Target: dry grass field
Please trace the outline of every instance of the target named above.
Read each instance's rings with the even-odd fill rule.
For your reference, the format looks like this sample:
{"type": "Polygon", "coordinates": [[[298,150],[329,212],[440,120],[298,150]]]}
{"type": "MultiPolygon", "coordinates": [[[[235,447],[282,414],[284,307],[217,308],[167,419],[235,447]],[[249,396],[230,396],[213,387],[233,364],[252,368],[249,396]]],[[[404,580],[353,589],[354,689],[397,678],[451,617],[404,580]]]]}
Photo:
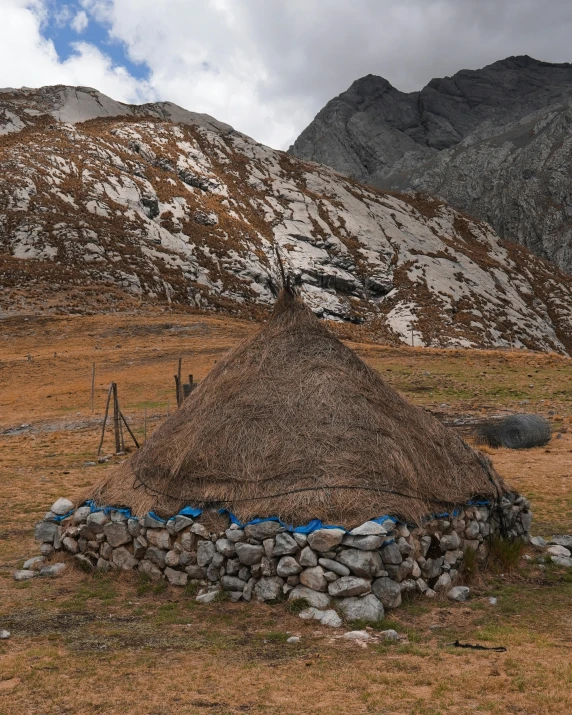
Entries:
{"type": "MultiPolygon", "coordinates": [[[[105,401],[110,380],[117,381],[121,405],[138,438],[143,438],[145,411],[148,434],[174,407],[174,376],[178,357],[183,356],[183,371],[201,379],[224,352],[255,329],[255,324],[214,317],[157,313],[146,315],[11,318],[0,322],[0,626],[12,632],[10,640],[0,641],[0,714],[119,713],[143,715],[170,713],[278,713],[334,715],[347,713],[424,714],[481,712],[536,714],[572,712],[572,575],[550,565],[543,568],[522,559],[509,570],[495,563],[472,584],[473,598],[465,604],[419,598],[407,603],[375,627],[392,627],[408,636],[408,643],[362,647],[336,638],[339,632],[297,618],[285,606],[221,602],[202,606],[186,591],[144,582],[135,575],[85,574],[71,566],[61,578],[15,583],[11,572],[39,550],[32,537],[33,526],[59,495],[73,498],[102,478],[114,461],[93,465],[105,401]],[[508,648],[505,653],[463,650],[446,645],[458,640],[508,648]],[[95,413],[90,408],[91,363],[96,362],[95,413]],[[300,643],[286,644],[289,633],[302,636],[300,643]]],[[[496,466],[507,480],[532,499],[535,534],[572,533],[572,362],[566,358],[528,353],[431,350],[383,347],[370,343],[349,343],[396,388],[468,435],[471,422],[508,411],[537,411],[551,419],[556,433],[548,447],[520,452],[488,450],[496,466]]],[[[109,429],[103,453],[112,453],[112,435],[109,429]]]]}

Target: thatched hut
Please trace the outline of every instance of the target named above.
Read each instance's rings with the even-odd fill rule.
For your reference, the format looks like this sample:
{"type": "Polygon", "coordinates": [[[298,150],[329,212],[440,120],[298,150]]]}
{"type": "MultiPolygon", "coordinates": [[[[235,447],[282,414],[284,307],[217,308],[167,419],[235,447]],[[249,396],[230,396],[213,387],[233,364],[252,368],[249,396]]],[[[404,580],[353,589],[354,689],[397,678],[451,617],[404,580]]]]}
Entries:
{"type": "Polygon", "coordinates": [[[526,537],[532,517],[527,499],[511,492],[486,459],[428,413],[406,401],[325,327],[291,290],[282,291],[269,322],[230,353],[138,451],[91,494],[88,503],[57,517],[72,504],[55,505],[35,531],[45,553],[64,547],[87,568],[137,570],[148,577],[184,587],[192,579],[200,589],[197,600],[211,601],[222,588],[234,600],[304,598],[316,609],[307,615],[330,625],[341,625],[339,614],[327,608],[332,599],[347,619],[380,620],[385,609],[399,606],[403,593],[447,591],[453,599],[469,590],[455,587],[467,548],[486,560],[490,536],[526,537]]]}
{"type": "Polygon", "coordinates": [[[443,511],[477,496],[497,499],[508,489],[485,456],[470,448],[459,436],[428,413],[403,398],[319,321],[292,290],[282,290],[271,318],[259,331],[228,354],[181,406],[126,463],[114,471],[93,497],[98,504],[126,506],[139,516],[151,511],[167,517],[187,505],[208,509],[226,508],[244,522],[256,517],[278,516],[286,523],[298,525],[316,518],[350,528],[375,516],[390,514],[416,524],[429,514],[443,511]]]}

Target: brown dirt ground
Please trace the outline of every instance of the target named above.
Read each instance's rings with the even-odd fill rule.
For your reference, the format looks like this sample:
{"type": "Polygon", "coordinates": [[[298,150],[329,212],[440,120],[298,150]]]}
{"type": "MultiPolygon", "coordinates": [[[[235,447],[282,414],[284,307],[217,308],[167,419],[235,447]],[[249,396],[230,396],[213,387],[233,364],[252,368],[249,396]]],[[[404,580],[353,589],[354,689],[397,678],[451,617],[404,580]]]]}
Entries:
{"type": "MultiPolygon", "coordinates": [[[[103,477],[110,464],[84,465],[93,461],[109,382],[117,381],[121,404],[138,437],[143,437],[145,409],[149,433],[174,407],[173,377],[178,356],[183,356],[183,372],[202,378],[221,354],[256,327],[251,323],[207,316],[166,314],[80,317],[14,318],[0,322],[0,628],[11,630],[12,638],[0,642],[0,713],[214,713],[408,713],[423,714],[480,712],[538,714],[572,712],[572,600],[572,577],[551,566],[541,569],[524,561],[505,574],[485,572],[473,588],[473,599],[466,604],[414,599],[375,628],[392,627],[409,636],[409,644],[360,646],[332,638],[339,633],[298,619],[284,605],[234,604],[223,602],[201,607],[186,591],[148,585],[133,575],[89,575],[71,567],[60,579],[15,583],[11,572],[38,549],[32,538],[33,525],[57,496],[74,497],[103,477]],[[455,640],[507,646],[507,653],[468,651],[446,646],[455,640]],[[91,362],[96,361],[95,414],[90,407],[91,362]],[[303,636],[297,645],[284,642],[289,633],[303,636]],[[491,594],[499,598],[496,607],[488,602],[491,594]],[[14,432],[23,422],[31,426],[14,432]]],[[[365,359],[402,392],[468,434],[471,421],[507,411],[538,411],[553,420],[555,435],[548,447],[520,452],[488,450],[497,468],[516,488],[530,496],[535,514],[535,533],[572,532],[572,361],[553,355],[483,351],[426,350],[351,343],[365,359]]],[[[109,429],[103,451],[112,452],[112,437],[109,429]]]]}

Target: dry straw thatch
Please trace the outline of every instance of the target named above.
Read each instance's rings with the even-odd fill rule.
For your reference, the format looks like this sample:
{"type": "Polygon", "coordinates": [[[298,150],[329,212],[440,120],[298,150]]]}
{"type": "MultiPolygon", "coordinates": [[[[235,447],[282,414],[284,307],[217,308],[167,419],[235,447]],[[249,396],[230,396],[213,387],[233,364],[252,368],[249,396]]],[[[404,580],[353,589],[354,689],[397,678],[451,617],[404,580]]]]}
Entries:
{"type": "Polygon", "coordinates": [[[98,503],[129,507],[139,516],[151,510],[169,516],[185,505],[228,509],[242,520],[275,515],[296,526],[314,518],[350,527],[382,514],[391,514],[417,523],[430,513],[479,495],[495,498],[508,489],[485,456],[471,449],[460,437],[422,409],[407,402],[322,324],[291,290],[282,290],[270,321],[217,364],[176,413],[164,422],[140,450],[112,473],[93,495],[98,503]]]}

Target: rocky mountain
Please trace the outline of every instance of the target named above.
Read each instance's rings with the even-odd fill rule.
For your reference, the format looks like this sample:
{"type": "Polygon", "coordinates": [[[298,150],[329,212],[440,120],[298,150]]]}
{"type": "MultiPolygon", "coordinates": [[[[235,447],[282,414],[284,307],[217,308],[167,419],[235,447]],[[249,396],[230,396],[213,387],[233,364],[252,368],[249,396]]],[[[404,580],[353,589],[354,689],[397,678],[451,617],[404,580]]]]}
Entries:
{"type": "Polygon", "coordinates": [[[547,63],[524,56],[508,58],[476,71],[463,70],[451,77],[433,80],[419,92],[402,93],[383,78],[371,75],[358,80],[345,92],[331,100],[299,137],[289,151],[296,156],[328,165],[361,181],[384,189],[421,191],[443,198],[455,207],[490,223],[501,237],[519,242],[537,254],[552,261],[565,271],[572,272],[572,65],[547,63]]]}
{"type": "Polygon", "coordinates": [[[328,319],[366,324],[371,334],[383,340],[433,346],[521,347],[572,352],[572,280],[521,247],[503,243],[487,224],[472,220],[440,201],[413,194],[400,195],[365,187],[331,169],[303,161],[264,146],[209,117],[188,112],[169,103],[127,107],[88,88],[50,87],[41,89],[4,90],[0,95],[0,307],[5,316],[29,311],[86,312],[152,305],[217,310],[258,319],[268,311],[279,283],[275,247],[315,312],[328,319]]]}

